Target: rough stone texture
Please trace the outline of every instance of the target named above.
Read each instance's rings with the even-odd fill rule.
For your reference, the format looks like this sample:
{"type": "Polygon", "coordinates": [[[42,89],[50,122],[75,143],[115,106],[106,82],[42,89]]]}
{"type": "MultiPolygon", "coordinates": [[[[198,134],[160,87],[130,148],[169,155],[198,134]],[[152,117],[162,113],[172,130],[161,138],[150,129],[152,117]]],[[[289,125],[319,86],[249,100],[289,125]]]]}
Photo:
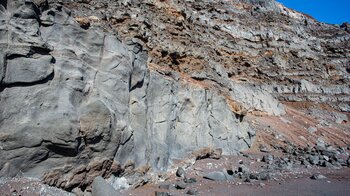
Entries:
{"type": "Polygon", "coordinates": [[[174,158],[180,158],[195,150],[208,147],[222,148],[223,153],[233,154],[243,149],[248,148],[254,135],[254,131],[228,107],[227,98],[219,92],[183,82],[149,69],[147,63],[148,55],[146,50],[135,38],[122,42],[112,30],[108,31],[97,25],[84,28],[71,15],[71,11],[60,4],[50,1],[46,4],[35,4],[29,1],[9,1],[1,7],[0,40],[1,59],[0,124],[0,139],[1,143],[0,154],[0,176],[12,177],[20,173],[32,177],[41,177],[45,183],[69,190],[79,187],[86,189],[96,175],[106,177],[120,173],[122,169],[119,163],[123,164],[130,160],[134,161],[137,166],[148,164],[156,169],[166,169],[174,158]]]}
{"type": "Polygon", "coordinates": [[[242,106],[235,111],[247,110],[260,111],[270,114],[284,114],[283,106],[279,104],[275,97],[283,101],[304,101],[326,103],[339,110],[349,112],[349,42],[348,24],[344,23],[341,27],[317,22],[310,16],[291,10],[272,0],[261,1],[253,0],[215,1],[208,0],[188,1],[157,1],[159,0],[111,2],[107,0],[99,1],[91,1],[88,5],[94,5],[94,11],[77,3],[65,3],[69,6],[76,8],[73,14],[81,17],[81,10],[88,15],[93,15],[105,20],[120,32],[122,38],[133,36],[139,38],[149,50],[149,67],[165,74],[184,80],[192,79],[196,83],[220,89],[220,92],[231,97],[242,106]]]}
{"type": "Polygon", "coordinates": [[[52,196],[56,195],[65,196],[76,196],[76,194],[70,193],[60,189],[44,184],[38,179],[21,177],[17,177],[15,178],[0,178],[0,189],[1,195],[41,195],[52,196]]]}
{"type": "Polygon", "coordinates": [[[109,183],[100,176],[99,176],[95,178],[92,184],[92,196],[115,196],[120,195],[109,183]]]}
{"type": "Polygon", "coordinates": [[[203,176],[203,178],[215,181],[223,181],[227,180],[227,179],[224,173],[223,172],[219,172],[215,171],[217,172],[211,172],[203,176]]]}
{"type": "MultiPolygon", "coordinates": [[[[250,0],[216,1],[207,0],[191,1],[126,0],[122,1],[101,0],[97,1],[44,0],[26,1],[1,1],[0,13],[0,176],[16,176],[19,172],[27,176],[40,177],[49,184],[69,190],[79,187],[86,189],[96,175],[107,177],[120,174],[125,163],[132,161],[135,166],[149,165],[155,170],[167,170],[173,159],[183,157],[199,149],[222,149],[219,154],[234,154],[251,146],[255,132],[243,117],[248,113],[256,114],[282,115],[286,112],[280,101],[294,101],[325,103],[340,111],[349,112],[349,58],[350,38],[348,30],[337,26],[320,23],[309,17],[286,8],[272,0],[264,1],[250,0]]],[[[340,115],[333,117],[340,123],[348,121],[347,116],[340,115]]]]}
{"type": "MultiPolygon", "coordinates": [[[[78,165],[84,164],[88,165],[92,158],[113,159],[118,147],[124,142],[126,135],[122,131],[127,129],[130,80],[132,73],[134,61],[131,52],[113,34],[104,32],[96,28],[86,31],[80,28],[65,8],[57,4],[52,4],[41,16],[52,15],[52,25],[41,25],[39,9],[36,5],[27,1],[11,1],[2,13],[5,19],[1,25],[1,32],[5,32],[1,39],[1,43],[5,56],[2,66],[4,72],[0,94],[1,106],[0,110],[1,146],[0,176],[14,176],[19,172],[23,172],[26,176],[40,177],[46,172],[56,167],[73,168],[78,165]]],[[[59,186],[56,182],[50,184],[59,186]]]]}
{"type": "Polygon", "coordinates": [[[163,166],[168,166],[168,160],[172,157],[180,157],[195,149],[210,146],[218,147],[223,149],[224,153],[231,154],[248,147],[251,142],[250,136],[247,131],[254,133],[246,122],[241,122],[227,105],[224,97],[218,95],[214,92],[201,88],[184,85],[161,75],[157,73],[150,72],[150,80],[147,90],[147,111],[140,111],[140,104],[131,94],[131,119],[137,119],[130,122],[131,131],[130,135],[133,135],[130,142],[126,143],[122,149],[116,154],[117,160],[124,162],[132,150],[136,156],[135,161],[138,162],[148,161],[159,168],[163,166]],[[133,112],[134,108],[141,113],[133,112]],[[152,139],[145,141],[145,137],[152,139]],[[139,150],[146,149],[146,153],[139,150]]]}

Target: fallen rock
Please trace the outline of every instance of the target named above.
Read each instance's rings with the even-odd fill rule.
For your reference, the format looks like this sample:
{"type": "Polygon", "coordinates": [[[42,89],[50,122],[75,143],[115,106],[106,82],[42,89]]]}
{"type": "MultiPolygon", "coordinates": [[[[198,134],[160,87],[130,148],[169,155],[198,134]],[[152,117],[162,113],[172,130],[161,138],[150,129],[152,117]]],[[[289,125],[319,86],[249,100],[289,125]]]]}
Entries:
{"type": "Polygon", "coordinates": [[[106,180],[99,176],[95,178],[92,184],[92,196],[109,196],[113,195],[115,196],[120,195],[106,180]]]}
{"type": "Polygon", "coordinates": [[[258,180],[259,179],[259,175],[256,173],[250,173],[249,176],[250,179],[253,180],[258,180]]]}
{"type": "Polygon", "coordinates": [[[207,174],[204,176],[203,177],[203,178],[215,181],[223,181],[227,180],[227,179],[224,173],[223,172],[215,171],[216,172],[211,172],[207,174]]]}
{"type": "Polygon", "coordinates": [[[325,161],[329,161],[330,159],[328,156],[324,155],[323,154],[323,158],[325,161]]]}
{"type": "Polygon", "coordinates": [[[225,169],[221,172],[224,173],[225,176],[227,180],[232,181],[234,180],[234,172],[231,170],[227,170],[225,169]]]}
{"type": "Polygon", "coordinates": [[[187,185],[185,183],[181,182],[177,182],[175,185],[175,188],[178,189],[186,189],[187,185]]]}
{"type": "Polygon", "coordinates": [[[249,168],[244,165],[240,165],[238,168],[238,172],[245,173],[245,174],[250,172],[249,168]]]}
{"type": "Polygon", "coordinates": [[[262,162],[269,163],[271,163],[274,159],[273,155],[269,154],[268,155],[264,155],[262,159],[262,162]]]}
{"type": "Polygon", "coordinates": [[[310,156],[309,159],[309,163],[312,165],[318,165],[320,160],[319,157],[320,156],[315,155],[314,156],[310,156]]]}
{"type": "Polygon", "coordinates": [[[198,181],[194,178],[185,178],[184,181],[186,183],[193,184],[191,183],[195,183],[198,181]]]}
{"type": "Polygon", "coordinates": [[[160,192],[156,191],[155,194],[155,196],[171,196],[171,194],[167,192],[160,192]]]}
{"type": "Polygon", "coordinates": [[[316,142],[316,147],[320,148],[321,149],[326,149],[327,144],[322,138],[318,138],[316,142]]]}
{"type": "Polygon", "coordinates": [[[199,194],[198,190],[194,189],[189,189],[186,193],[186,194],[191,195],[198,195],[199,194]]]}
{"type": "Polygon", "coordinates": [[[345,160],[342,158],[337,158],[337,162],[342,166],[347,166],[348,165],[346,160],[345,160]]]}
{"type": "Polygon", "coordinates": [[[307,129],[309,133],[313,133],[317,132],[317,128],[315,127],[310,127],[307,129]]]}
{"type": "Polygon", "coordinates": [[[270,172],[261,172],[260,174],[259,172],[258,179],[264,181],[271,180],[271,176],[270,172]]]}
{"type": "Polygon", "coordinates": [[[231,177],[234,173],[235,172],[231,169],[226,169],[225,173],[227,173],[227,175],[231,175],[231,177]]]}
{"type": "Polygon", "coordinates": [[[171,185],[169,184],[162,184],[158,186],[160,189],[166,189],[166,190],[170,189],[171,185]]]}
{"type": "Polygon", "coordinates": [[[270,151],[266,145],[262,144],[259,145],[259,150],[262,152],[269,153],[267,152],[271,152],[270,151]]]}
{"type": "Polygon", "coordinates": [[[185,177],[186,172],[185,171],[182,167],[179,167],[176,172],[176,176],[179,177],[185,177]]]}
{"type": "Polygon", "coordinates": [[[310,178],[314,180],[320,180],[328,178],[323,175],[319,174],[315,174],[310,177],[310,178]]]}
{"type": "Polygon", "coordinates": [[[260,188],[261,187],[265,187],[265,184],[263,183],[259,183],[260,188]]]}
{"type": "Polygon", "coordinates": [[[320,164],[319,165],[323,167],[331,167],[332,165],[332,164],[326,161],[320,161],[320,164]]]}

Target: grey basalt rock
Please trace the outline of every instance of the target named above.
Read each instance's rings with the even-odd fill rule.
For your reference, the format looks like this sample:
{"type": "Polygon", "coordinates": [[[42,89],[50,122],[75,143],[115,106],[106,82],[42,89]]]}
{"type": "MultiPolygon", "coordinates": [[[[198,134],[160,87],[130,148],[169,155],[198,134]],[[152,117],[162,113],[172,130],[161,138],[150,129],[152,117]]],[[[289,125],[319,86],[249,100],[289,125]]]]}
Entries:
{"type": "Polygon", "coordinates": [[[195,189],[190,189],[185,193],[188,195],[199,195],[199,191],[195,189]]]}
{"type": "Polygon", "coordinates": [[[116,196],[121,194],[115,190],[106,180],[99,176],[95,178],[92,184],[92,196],[116,196]]]}
{"type": "Polygon", "coordinates": [[[214,171],[216,172],[211,172],[203,176],[203,178],[215,181],[226,181],[227,179],[224,173],[219,171],[214,171]]]}
{"type": "Polygon", "coordinates": [[[274,97],[267,91],[263,88],[256,86],[248,84],[237,84],[233,83],[232,86],[232,91],[231,93],[234,100],[240,100],[247,110],[254,111],[254,110],[259,111],[265,112],[270,115],[281,115],[285,114],[284,106],[274,97]]]}
{"type": "Polygon", "coordinates": [[[170,196],[173,195],[167,192],[162,192],[156,191],[155,194],[155,196],[170,196]]]}
{"type": "Polygon", "coordinates": [[[4,73],[2,77],[0,98],[1,102],[0,115],[1,147],[0,176],[14,176],[21,171],[27,176],[40,177],[53,168],[62,167],[73,167],[77,164],[88,163],[91,157],[99,156],[100,151],[106,158],[113,159],[118,147],[127,136],[121,132],[126,129],[128,119],[129,89],[129,79],[133,69],[132,48],[123,44],[112,34],[93,29],[86,31],[80,28],[73,18],[58,4],[52,4],[50,10],[53,14],[53,26],[41,26],[38,20],[38,9],[34,4],[16,1],[10,1],[4,14],[8,16],[12,14],[17,17],[9,17],[2,21],[0,29],[7,36],[1,36],[1,49],[4,55],[0,65],[4,73]],[[25,7],[22,11],[15,9],[14,3],[20,8],[25,7]]]}
{"type": "Polygon", "coordinates": [[[132,93],[131,97],[133,104],[130,109],[135,109],[131,117],[138,120],[131,123],[133,137],[130,143],[126,144],[125,148],[118,151],[116,156],[118,160],[126,160],[130,154],[130,150],[134,150],[131,154],[135,155],[135,160],[139,163],[144,163],[148,160],[152,162],[158,169],[168,165],[168,159],[180,157],[192,150],[200,148],[204,148],[211,145],[223,149],[223,154],[232,154],[237,153],[240,149],[247,148],[253,138],[251,138],[247,131],[255,132],[246,122],[241,122],[227,106],[226,100],[215,92],[193,86],[183,85],[156,72],[151,71],[149,74],[149,81],[145,81],[148,85],[147,89],[139,88],[139,90],[147,95],[147,102],[142,98],[138,97],[132,93]],[[149,153],[147,157],[137,149],[146,149],[149,153]],[[138,127],[138,131],[134,130],[138,127]],[[136,148],[131,147],[136,145],[136,148]],[[150,138],[146,140],[143,138],[150,138]]]}
{"type": "Polygon", "coordinates": [[[319,174],[315,174],[310,177],[310,178],[314,180],[322,180],[328,178],[326,176],[319,174]]]}
{"type": "Polygon", "coordinates": [[[112,171],[119,171],[114,162],[125,163],[133,160],[136,166],[151,165],[155,170],[166,170],[170,165],[172,159],[185,157],[192,151],[209,146],[222,149],[223,154],[234,154],[249,147],[254,138],[254,131],[246,121],[242,122],[230,108],[225,97],[217,91],[179,82],[175,79],[147,68],[148,54],[137,38],[122,42],[113,31],[104,31],[100,27],[92,25],[86,29],[81,28],[68,9],[51,1],[47,4],[40,1],[36,4],[29,1],[9,1],[0,10],[0,39],[0,157],[0,176],[14,177],[19,173],[32,177],[44,177],[43,181],[51,185],[71,190],[80,185],[79,181],[92,182],[92,177],[85,174],[110,176],[112,171]],[[97,164],[96,159],[105,161],[97,164]]]}
{"type": "Polygon", "coordinates": [[[176,176],[179,177],[185,177],[186,173],[184,169],[181,167],[179,167],[176,172],[176,176]]]}
{"type": "Polygon", "coordinates": [[[6,65],[7,69],[6,70],[5,77],[2,82],[5,84],[26,83],[31,83],[41,81],[53,74],[53,68],[52,64],[54,60],[53,57],[48,55],[36,58],[28,58],[22,57],[16,58],[12,60],[8,54],[6,65]]]}

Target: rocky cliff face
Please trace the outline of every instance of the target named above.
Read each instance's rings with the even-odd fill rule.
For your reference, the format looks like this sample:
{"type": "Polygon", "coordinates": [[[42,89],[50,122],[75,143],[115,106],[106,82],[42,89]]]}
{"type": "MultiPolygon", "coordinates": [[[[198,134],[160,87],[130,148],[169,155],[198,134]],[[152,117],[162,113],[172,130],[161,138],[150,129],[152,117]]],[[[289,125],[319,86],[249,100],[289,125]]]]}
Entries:
{"type": "Polygon", "coordinates": [[[274,1],[237,0],[233,1],[159,1],[155,0],[141,1],[134,0],[114,1],[38,1],[0,1],[0,156],[0,176],[15,176],[22,172],[25,176],[41,177],[50,184],[70,190],[76,186],[87,187],[98,174],[106,177],[120,173],[127,166],[137,167],[147,165],[156,170],[166,170],[174,159],[185,157],[192,151],[204,148],[221,148],[224,154],[234,154],[251,146],[256,131],[243,118],[247,113],[255,115],[282,115],[286,113],[282,101],[325,103],[344,113],[350,111],[349,75],[350,35],[346,28],[320,23],[309,17],[286,8],[274,1]]]}

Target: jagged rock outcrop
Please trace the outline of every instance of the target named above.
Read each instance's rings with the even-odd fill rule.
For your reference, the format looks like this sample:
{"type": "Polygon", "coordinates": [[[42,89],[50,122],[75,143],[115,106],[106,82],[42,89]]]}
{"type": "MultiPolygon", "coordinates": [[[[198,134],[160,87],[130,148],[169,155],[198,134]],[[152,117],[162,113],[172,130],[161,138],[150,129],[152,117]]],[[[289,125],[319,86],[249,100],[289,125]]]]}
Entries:
{"type": "Polygon", "coordinates": [[[268,1],[243,0],[227,1],[192,0],[184,1],[133,0],[113,1],[106,0],[98,1],[58,1],[52,0],[18,1],[1,1],[0,12],[0,176],[15,176],[21,173],[27,176],[42,177],[47,183],[69,190],[78,187],[86,188],[97,175],[105,177],[121,174],[124,164],[132,162],[137,166],[148,165],[157,170],[167,169],[171,164],[172,159],[184,157],[192,151],[207,147],[221,148],[224,154],[233,154],[250,147],[255,135],[254,131],[244,118],[247,113],[282,115],[286,112],[280,101],[309,101],[326,103],[341,111],[349,112],[349,64],[350,34],[345,30],[336,26],[320,23],[307,16],[288,9],[272,0],[268,1]]]}

